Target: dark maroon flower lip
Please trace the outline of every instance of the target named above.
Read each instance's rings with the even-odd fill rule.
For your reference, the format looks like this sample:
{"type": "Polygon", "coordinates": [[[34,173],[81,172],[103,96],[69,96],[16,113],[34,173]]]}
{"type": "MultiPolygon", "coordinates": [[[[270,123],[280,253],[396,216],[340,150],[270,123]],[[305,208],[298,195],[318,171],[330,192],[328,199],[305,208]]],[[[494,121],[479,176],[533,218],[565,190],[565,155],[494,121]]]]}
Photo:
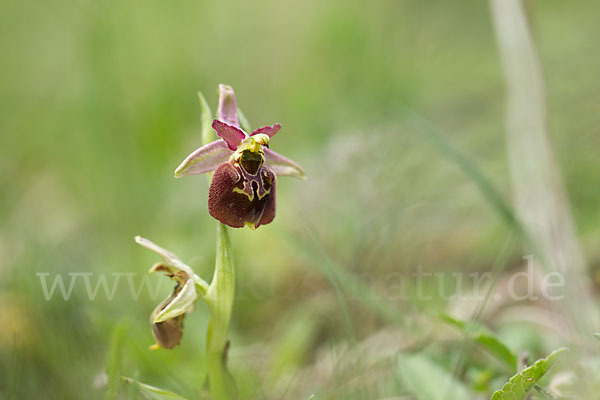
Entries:
{"type": "Polygon", "coordinates": [[[255,175],[248,174],[241,166],[227,161],[221,165],[214,173],[209,191],[208,208],[210,215],[226,225],[237,228],[249,226],[252,230],[269,223],[274,219],[276,210],[276,175],[266,167],[262,166],[255,175]]]}

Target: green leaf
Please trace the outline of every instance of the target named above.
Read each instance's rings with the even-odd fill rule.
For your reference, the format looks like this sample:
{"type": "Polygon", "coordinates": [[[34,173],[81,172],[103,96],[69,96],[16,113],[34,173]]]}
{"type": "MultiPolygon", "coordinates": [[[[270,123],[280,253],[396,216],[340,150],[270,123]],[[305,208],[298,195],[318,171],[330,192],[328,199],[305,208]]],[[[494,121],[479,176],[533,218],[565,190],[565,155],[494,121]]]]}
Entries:
{"type": "Polygon", "coordinates": [[[131,384],[136,387],[136,388],[143,397],[148,400],[186,400],[185,398],[172,392],[166,390],[142,383],[138,381],[131,378],[125,377],[121,377],[126,383],[131,384]]]}
{"type": "Polygon", "coordinates": [[[538,360],[532,365],[524,369],[519,373],[510,378],[510,380],[499,390],[492,395],[491,400],[523,400],[539,380],[556,362],[561,353],[567,350],[566,348],[560,348],[552,352],[547,358],[538,360]]]}
{"type": "Polygon", "coordinates": [[[400,379],[406,388],[419,400],[442,400],[467,399],[471,397],[468,390],[462,383],[454,378],[449,372],[443,369],[426,356],[419,354],[406,354],[400,356],[398,364],[398,371],[400,379]]]}
{"type": "Polygon", "coordinates": [[[598,339],[600,340],[600,333],[594,333],[594,336],[598,339]]]}
{"type": "Polygon", "coordinates": [[[483,326],[473,322],[466,322],[458,320],[448,315],[444,314],[442,318],[444,321],[456,327],[464,333],[467,337],[471,338],[478,343],[490,353],[508,367],[510,371],[515,371],[517,367],[517,356],[490,331],[483,326]]]}

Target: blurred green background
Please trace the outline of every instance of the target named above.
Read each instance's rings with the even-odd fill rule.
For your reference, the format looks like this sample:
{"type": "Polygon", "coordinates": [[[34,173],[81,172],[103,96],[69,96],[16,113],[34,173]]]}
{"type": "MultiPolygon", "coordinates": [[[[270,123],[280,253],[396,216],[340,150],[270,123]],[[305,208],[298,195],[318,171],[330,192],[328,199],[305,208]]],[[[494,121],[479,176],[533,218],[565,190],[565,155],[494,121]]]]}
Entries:
{"type": "MultiPolygon", "coordinates": [[[[198,91],[202,92],[215,110],[219,82],[233,85],[239,105],[254,127],[280,122],[284,127],[272,142],[272,148],[304,165],[309,180],[278,179],[278,218],[255,232],[245,229],[232,232],[239,291],[232,322],[230,363],[243,398],[362,398],[396,398],[411,391],[397,375],[394,359],[402,351],[420,351],[445,369],[452,370],[462,338],[451,330],[433,338],[424,316],[464,306],[436,296],[427,301],[414,301],[413,281],[403,280],[406,296],[397,296],[392,285],[399,273],[408,276],[419,266],[428,271],[489,271],[510,231],[470,178],[409,124],[407,115],[420,115],[476,165],[509,202],[511,197],[505,138],[505,85],[488,4],[484,1],[242,1],[0,1],[0,398],[27,399],[105,398],[107,364],[118,367],[118,373],[195,398],[205,398],[204,336],[209,315],[201,303],[187,319],[182,344],[173,350],[148,351],[153,341],[148,318],[155,305],[171,291],[171,282],[160,276],[149,276],[151,285],[161,285],[155,299],[144,289],[136,300],[123,277],[110,301],[102,290],[90,301],[81,277],[67,302],[57,292],[46,302],[38,273],[48,273],[48,284],[60,273],[68,286],[71,273],[89,273],[94,287],[100,274],[133,273],[136,288],[157,257],[133,243],[137,233],[176,253],[206,279],[210,279],[214,260],[214,222],[207,213],[205,177],[172,178],[173,169],[201,142],[198,91]]],[[[597,2],[530,1],[528,9],[546,79],[550,138],[571,200],[579,238],[590,266],[590,277],[600,266],[599,150],[600,58],[597,2]]],[[[535,325],[496,319],[494,314],[485,319],[514,350],[524,349],[539,357],[564,340],[535,325]]],[[[488,394],[511,375],[486,365],[484,355],[475,353],[464,381],[488,394]]],[[[509,250],[509,267],[519,267],[524,251],[517,245],[509,250]]],[[[123,386],[120,398],[135,396],[123,386]]]]}

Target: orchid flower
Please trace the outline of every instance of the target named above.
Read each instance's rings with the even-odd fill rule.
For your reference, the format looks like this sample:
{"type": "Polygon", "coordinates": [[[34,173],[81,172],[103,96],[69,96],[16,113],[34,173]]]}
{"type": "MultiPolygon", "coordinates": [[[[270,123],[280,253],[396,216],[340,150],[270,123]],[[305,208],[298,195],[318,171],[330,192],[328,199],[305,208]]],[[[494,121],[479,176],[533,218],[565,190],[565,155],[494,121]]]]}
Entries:
{"type": "Polygon", "coordinates": [[[234,91],[230,86],[219,85],[219,118],[212,121],[212,127],[220,138],[205,145],[192,152],[175,170],[175,178],[214,171],[209,191],[208,208],[210,215],[224,224],[237,229],[248,225],[252,230],[271,222],[275,218],[276,204],[276,176],[291,176],[305,180],[305,173],[297,163],[269,149],[270,140],[281,128],[280,124],[262,127],[248,134],[240,126],[234,91]]]}

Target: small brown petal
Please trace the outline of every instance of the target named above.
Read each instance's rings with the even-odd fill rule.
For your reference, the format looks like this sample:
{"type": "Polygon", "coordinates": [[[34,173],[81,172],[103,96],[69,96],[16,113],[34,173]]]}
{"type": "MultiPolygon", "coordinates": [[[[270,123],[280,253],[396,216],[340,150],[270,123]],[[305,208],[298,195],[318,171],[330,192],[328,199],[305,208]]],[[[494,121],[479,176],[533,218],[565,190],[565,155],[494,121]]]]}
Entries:
{"type": "Polygon", "coordinates": [[[183,285],[179,283],[177,283],[171,295],[155,308],[150,318],[152,325],[152,333],[158,345],[164,348],[171,349],[179,344],[180,341],[183,334],[183,321],[185,314],[180,315],[174,318],[164,321],[156,323],[152,322],[160,312],[172,302],[177,296],[182,289],[183,285]]]}
{"type": "Polygon", "coordinates": [[[153,323],[152,330],[153,335],[157,343],[162,347],[167,349],[171,349],[179,344],[183,333],[183,321],[185,314],[179,316],[159,323],[153,323]]]}

